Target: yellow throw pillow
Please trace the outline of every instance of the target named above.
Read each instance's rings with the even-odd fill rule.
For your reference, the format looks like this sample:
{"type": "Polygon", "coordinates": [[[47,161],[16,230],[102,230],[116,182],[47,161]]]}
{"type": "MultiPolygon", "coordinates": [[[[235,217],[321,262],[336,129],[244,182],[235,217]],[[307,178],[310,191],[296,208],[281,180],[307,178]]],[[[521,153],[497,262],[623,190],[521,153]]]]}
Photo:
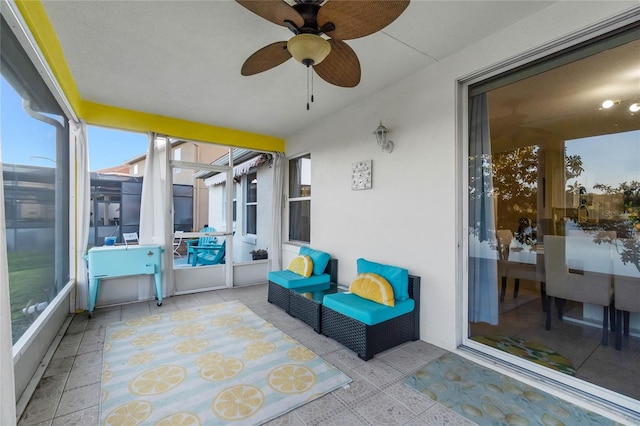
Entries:
{"type": "Polygon", "coordinates": [[[289,264],[288,269],[293,272],[306,278],[310,277],[313,271],[313,263],[312,259],[308,256],[304,255],[301,255],[294,258],[289,264]]]}
{"type": "Polygon", "coordinates": [[[381,276],[373,273],[361,273],[355,277],[350,286],[349,290],[353,293],[361,297],[387,306],[394,307],[395,305],[393,289],[387,280],[381,276]]]}

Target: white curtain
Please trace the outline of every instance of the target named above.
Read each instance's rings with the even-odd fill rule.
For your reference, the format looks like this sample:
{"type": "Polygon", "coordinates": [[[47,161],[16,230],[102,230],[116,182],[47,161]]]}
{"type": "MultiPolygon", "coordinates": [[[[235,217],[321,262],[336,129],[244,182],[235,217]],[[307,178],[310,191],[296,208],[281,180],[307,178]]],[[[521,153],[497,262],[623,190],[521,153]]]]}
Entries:
{"type": "Polygon", "coordinates": [[[495,235],[495,215],[493,201],[493,192],[491,158],[491,143],[489,130],[488,107],[486,92],[470,98],[469,127],[469,282],[469,321],[474,322],[486,322],[494,325],[498,325],[498,295],[497,272],[497,258],[493,256],[487,256],[485,248],[495,235]]]}
{"type": "MultiPolygon", "coordinates": [[[[11,425],[16,423],[16,410],[12,336],[9,281],[8,270],[4,202],[0,206],[0,384],[0,425],[11,425]]],[[[4,200],[4,196],[3,173],[0,173],[0,199],[4,200]]],[[[0,168],[2,165],[2,157],[0,148],[0,168]]]]}
{"type": "Polygon", "coordinates": [[[88,149],[87,124],[82,121],[76,123],[72,121],[70,124],[70,139],[75,147],[76,169],[76,203],[77,207],[76,216],[76,227],[75,231],[76,241],[76,309],[80,310],[84,310],[88,309],[88,274],[86,261],[84,258],[88,244],[90,225],[90,171],[88,149]]]}
{"type": "Polygon", "coordinates": [[[283,269],[281,264],[282,232],[283,197],[284,165],[285,159],[283,153],[273,153],[272,195],[271,218],[271,233],[269,247],[270,268],[273,272],[283,269]]]}
{"type": "MultiPolygon", "coordinates": [[[[170,144],[167,138],[159,137],[154,133],[150,133],[142,188],[140,214],[140,233],[139,238],[140,244],[150,244],[163,246],[164,250],[162,261],[162,277],[163,297],[168,297],[175,293],[173,274],[173,249],[172,176],[169,164],[170,158],[170,144]]],[[[151,297],[149,286],[140,286],[138,295],[142,299],[151,297]]]]}

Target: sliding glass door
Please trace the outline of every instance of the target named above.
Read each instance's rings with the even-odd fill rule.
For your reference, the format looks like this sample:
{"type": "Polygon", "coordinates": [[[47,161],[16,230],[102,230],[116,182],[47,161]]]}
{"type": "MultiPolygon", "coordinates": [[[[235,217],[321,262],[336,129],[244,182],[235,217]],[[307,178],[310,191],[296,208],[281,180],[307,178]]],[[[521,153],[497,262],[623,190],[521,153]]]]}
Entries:
{"type": "Polygon", "coordinates": [[[640,96],[640,76],[638,72],[639,33],[637,26],[601,39],[469,87],[468,228],[468,323],[467,344],[510,362],[569,383],[588,383],[585,389],[603,389],[623,396],[618,401],[640,400],[640,390],[635,379],[640,368],[640,96]]]}

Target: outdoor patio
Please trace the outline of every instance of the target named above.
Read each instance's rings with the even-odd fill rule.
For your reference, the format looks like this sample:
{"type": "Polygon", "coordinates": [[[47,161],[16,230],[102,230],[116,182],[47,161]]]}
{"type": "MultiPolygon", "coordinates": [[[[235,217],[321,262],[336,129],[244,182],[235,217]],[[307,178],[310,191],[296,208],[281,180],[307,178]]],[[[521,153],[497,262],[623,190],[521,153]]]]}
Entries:
{"type": "Polygon", "coordinates": [[[415,425],[469,425],[474,424],[438,403],[406,386],[402,380],[447,351],[421,341],[405,344],[380,354],[368,362],[361,360],[352,352],[329,338],[315,333],[310,327],[267,302],[267,284],[205,292],[167,298],[159,308],[151,301],[96,309],[91,320],[85,313],[74,316],[18,425],[98,425],[101,388],[102,352],[107,324],[151,314],[158,310],[166,311],[186,309],[198,306],[234,300],[239,300],[252,310],[350,376],[354,380],[348,389],[340,389],[274,420],[267,424],[280,425],[371,425],[382,424],[415,425]]]}
{"type": "MultiPolygon", "coordinates": [[[[171,297],[164,300],[161,307],[157,307],[154,300],[95,309],[91,320],[86,313],[75,315],[71,320],[18,424],[22,426],[99,425],[99,407],[101,395],[102,357],[107,324],[149,315],[159,310],[166,312],[237,300],[348,375],[353,381],[348,388],[337,390],[267,423],[273,425],[379,425],[383,424],[402,425],[470,425],[475,424],[447,407],[412,389],[402,382],[411,375],[448,352],[440,348],[422,341],[410,342],[378,354],[368,362],[361,360],[351,351],[335,341],[317,333],[303,322],[290,316],[276,306],[267,302],[267,283],[171,297]]],[[[582,367],[590,369],[593,365],[586,361],[582,367]]],[[[530,303],[532,309],[538,309],[538,303],[530,303]]],[[[523,402],[520,408],[526,411],[528,406],[523,402]]],[[[615,357],[619,352],[608,347],[615,357]]]]}

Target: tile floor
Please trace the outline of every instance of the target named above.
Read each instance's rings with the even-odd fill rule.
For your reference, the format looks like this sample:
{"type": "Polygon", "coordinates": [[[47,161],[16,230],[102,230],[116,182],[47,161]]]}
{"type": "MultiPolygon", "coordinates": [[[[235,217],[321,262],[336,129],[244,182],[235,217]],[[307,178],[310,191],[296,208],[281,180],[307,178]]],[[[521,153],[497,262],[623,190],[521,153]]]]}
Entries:
{"type": "Polygon", "coordinates": [[[421,341],[408,343],[388,351],[365,363],[352,352],[329,338],[315,333],[310,327],[267,302],[267,285],[255,286],[213,291],[167,298],[158,309],[154,301],[96,309],[91,319],[85,314],[75,315],[18,424],[20,426],[98,425],[103,344],[107,323],[148,315],[160,309],[164,311],[185,309],[197,306],[234,300],[239,300],[259,315],[296,339],[354,379],[349,388],[337,390],[272,421],[268,425],[374,425],[378,424],[403,425],[474,425],[470,421],[404,385],[402,381],[406,376],[443,354],[444,350],[421,341]]]}
{"type": "Polygon", "coordinates": [[[445,350],[421,341],[407,343],[380,354],[368,362],[362,361],[352,352],[333,340],[315,333],[310,327],[267,302],[267,285],[261,285],[213,291],[166,298],[160,308],[152,301],[95,309],[92,320],[85,314],[75,315],[20,420],[18,426],[98,425],[99,416],[100,387],[103,345],[107,323],[148,315],[160,309],[164,311],[185,309],[197,306],[234,300],[239,300],[259,315],[296,339],[351,377],[353,381],[348,389],[339,389],[272,421],[269,425],[462,425],[475,424],[401,383],[407,376],[443,354],[445,350]]]}
{"type": "Polygon", "coordinates": [[[552,322],[550,331],[545,330],[545,315],[542,310],[539,291],[533,282],[521,282],[520,294],[517,299],[513,298],[509,288],[504,302],[500,304],[500,314],[499,325],[493,326],[486,323],[476,323],[471,325],[471,336],[494,334],[517,337],[540,343],[554,349],[571,361],[576,371],[576,377],[593,384],[609,389],[640,401],[640,386],[637,379],[640,368],[640,338],[632,336],[622,338],[622,351],[615,350],[615,333],[609,332],[608,346],[601,346],[601,327],[584,325],[574,320],[582,320],[582,304],[568,301],[565,310],[565,321],[560,321],[552,304],[552,322]]]}

